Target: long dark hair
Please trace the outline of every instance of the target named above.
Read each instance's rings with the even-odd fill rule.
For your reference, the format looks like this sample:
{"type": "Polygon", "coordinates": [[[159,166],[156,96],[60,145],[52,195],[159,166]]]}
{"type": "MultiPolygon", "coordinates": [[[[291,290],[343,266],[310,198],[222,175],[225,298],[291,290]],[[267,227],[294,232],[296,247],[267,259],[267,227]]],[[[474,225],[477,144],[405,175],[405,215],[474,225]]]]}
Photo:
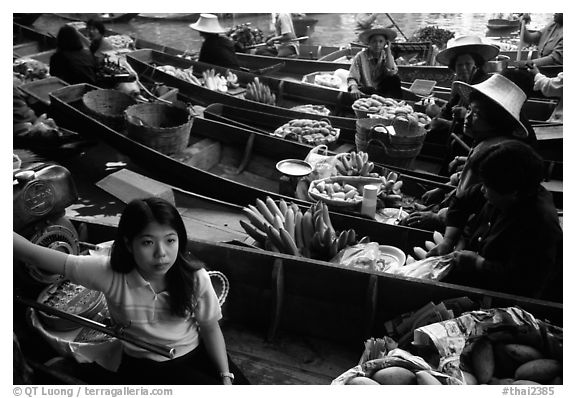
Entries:
{"type": "Polygon", "coordinates": [[[83,49],[83,45],[79,34],[75,28],[69,25],[63,25],[59,30],[57,36],[57,48],[62,51],[78,51],[83,49]]]}
{"type": "Polygon", "coordinates": [[[123,212],[118,225],[117,234],[111,253],[111,266],[114,271],[121,273],[129,273],[137,267],[132,254],[128,249],[133,239],[151,223],[154,222],[171,227],[175,230],[178,236],[179,244],[177,259],[166,275],[167,289],[169,296],[171,314],[179,316],[185,316],[192,315],[196,303],[195,296],[194,273],[204,266],[199,260],[191,258],[187,251],[187,235],[184,223],[177,209],[169,202],[161,198],[153,197],[145,199],[137,199],[130,202],[123,212]]]}

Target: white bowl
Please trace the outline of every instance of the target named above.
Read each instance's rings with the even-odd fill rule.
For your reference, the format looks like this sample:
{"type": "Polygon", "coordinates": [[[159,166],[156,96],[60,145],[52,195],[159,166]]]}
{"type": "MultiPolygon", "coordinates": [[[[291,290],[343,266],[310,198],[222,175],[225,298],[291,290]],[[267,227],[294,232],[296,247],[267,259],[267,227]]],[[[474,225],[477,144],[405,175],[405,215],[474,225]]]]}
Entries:
{"type": "Polygon", "coordinates": [[[376,221],[383,223],[390,224],[394,224],[397,218],[401,220],[409,216],[407,212],[402,210],[400,213],[400,217],[398,218],[399,208],[384,208],[377,211],[375,215],[376,221]]]}
{"type": "Polygon", "coordinates": [[[395,268],[400,267],[404,265],[406,260],[406,255],[403,251],[396,247],[387,245],[379,245],[380,255],[380,261],[384,261],[385,263],[384,265],[386,270],[390,268],[395,268]]]}

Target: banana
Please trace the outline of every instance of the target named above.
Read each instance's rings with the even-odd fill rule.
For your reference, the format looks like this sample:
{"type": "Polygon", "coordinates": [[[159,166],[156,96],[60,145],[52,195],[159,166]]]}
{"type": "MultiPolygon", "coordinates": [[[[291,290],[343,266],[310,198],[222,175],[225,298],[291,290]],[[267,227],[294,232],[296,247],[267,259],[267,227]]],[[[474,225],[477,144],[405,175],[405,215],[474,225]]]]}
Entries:
{"type": "Polygon", "coordinates": [[[299,251],[294,240],[287,230],[283,228],[279,228],[279,234],[282,241],[286,250],[287,254],[291,254],[296,256],[300,255],[299,251]]]}
{"type": "Polygon", "coordinates": [[[351,154],[349,155],[345,155],[341,157],[340,158],[341,162],[343,166],[346,170],[350,169],[350,163],[348,159],[348,156],[352,155],[351,154]]]}
{"type": "Polygon", "coordinates": [[[290,207],[293,209],[294,213],[295,214],[300,211],[300,209],[298,205],[296,203],[292,202],[289,204],[289,208],[290,207]]]}
{"type": "Polygon", "coordinates": [[[327,227],[323,220],[321,216],[319,216],[315,218],[315,222],[314,226],[315,232],[318,232],[322,238],[324,234],[324,233],[327,229],[327,227]]]}
{"type": "Polygon", "coordinates": [[[435,243],[427,240],[426,242],[425,240],[425,249],[428,251],[432,250],[436,245],[435,243]]]}
{"type": "Polygon", "coordinates": [[[241,225],[249,236],[253,238],[254,240],[264,246],[267,238],[267,234],[264,233],[259,230],[253,225],[242,220],[239,221],[241,225]]]}
{"type": "Polygon", "coordinates": [[[347,231],[348,233],[348,239],[347,245],[352,245],[356,244],[356,233],[354,229],[351,229],[347,231]]]}
{"type": "Polygon", "coordinates": [[[347,171],[349,171],[340,163],[336,163],[335,167],[339,174],[345,176],[347,175],[347,171]]]}
{"type": "Polygon", "coordinates": [[[368,153],[360,151],[362,152],[360,152],[362,155],[362,159],[364,163],[367,163],[369,159],[368,153]]]}
{"type": "Polygon", "coordinates": [[[256,214],[252,209],[244,207],[242,210],[247,216],[250,222],[257,228],[261,231],[265,233],[266,231],[266,225],[267,223],[263,218],[260,213],[256,214]]]}
{"type": "Polygon", "coordinates": [[[331,232],[332,235],[335,235],[335,231],[331,222],[328,207],[326,203],[322,202],[322,214],[323,220],[327,227],[331,232]]]}
{"type": "Polygon", "coordinates": [[[285,200],[284,199],[280,199],[278,206],[280,210],[284,217],[285,217],[288,206],[285,200]]]}
{"type": "Polygon", "coordinates": [[[416,258],[419,260],[425,259],[426,257],[427,252],[422,248],[420,247],[414,247],[413,250],[416,258]]]}
{"type": "Polygon", "coordinates": [[[256,201],[256,207],[268,222],[273,225],[274,223],[274,216],[270,211],[264,202],[259,198],[257,198],[256,201]]]}
{"type": "Polygon", "coordinates": [[[398,174],[394,172],[390,172],[388,175],[387,179],[390,181],[390,180],[394,182],[396,182],[397,178],[398,178],[398,174]]]}
{"type": "Polygon", "coordinates": [[[333,236],[330,231],[329,229],[325,229],[322,238],[323,246],[329,249],[332,244],[333,240],[333,236]]]}
{"type": "Polygon", "coordinates": [[[368,172],[369,163],[364,163],[361,168],[359,172],[359,175],[361,176],[365,176],[369,173],[368,172]]]}
{"type": "Polygon", "coordinates": [[[271,225],[269,225],[267,229],[267,235],[273,245],[282,252],[285,252],[284,245],[282,239],[281,239],[279,231],[271,225]]]}
{"type": "Polygon", "coordinates": [[[314,233],[314,227],[312,219],[312,214],[310,210],[308,210],[303,214],[302,221],[302,234],[303,242],[307,248],[310,248],[312,240],[314,233]]]}
{"type": "Polygon", "coordinates": [[[356,159],[357,166],[356,167],[359,172],[362,168],[364,164],[364,162],[361,155],[357,154],[356,159]]]}
{"type": "Polygon", "coordinates": [[[338,250],[342,250],[348,243],[348,231],[345,230],[341,232],[338,238],[338,250]]]}
{"type": "Polygon", "coordinates": [[[370,238],[367,236],[365,236],[361,238],[358,243],[365,244],[370,243],[370,238]]]}
{"type": "Polygon", "coordinates": [[[443,235],[439,232],[438,231],[434,231],[433,235],[433,239],[436,244],[441,244],[444,239],[443,235]]]}
{"type": "Polygon", "coordinates": [[[274,217],[274,221],[272,225],[277,229],[284,228],[285,228],[285,224],[284,223],[280,217],[281,216],[275,215],[274,217]]]}
{"type": "Polygon", "coordinates": [[[317,232],[315,232],[312,238],[310,249],[312,251],[316,251],[314,252],[320,251],[323,249],[322,242],[320,236],[321,235],[317,232]]]}
{"type": "Polygon", "coordinates": [[[330,242],[329,249],[329,258],[330,260],[334,258],[338,253],[338,240],[339,239],[335,238],[330,242]]]}
{"type": "Polygon", "coordinates": [[[403,185],[403,181],[401,180],[399,181],[397,181],[393,184],[392,189],[395,192],[400,191],[403,185]]]}
{"type": "Polygon", "coordinates": [[[285,228],[286,230],[295,241],[295,217],[294,212],[292,208],[289,208],[287,211],[285,221],[285,228]]]}
{"type": "Polygon", "coordinates": [[[284,216],[279,208],[271,197],[267,196],[265,200],[266,200],[266,204],[271,213],[276,216],[276,215],[280,217],[283,222],[285,221],[284,216]]]}
{"type": "Polygon", "coordinates": [[[407,265],[413,263],[417,261],[411,256],[411,255],[407,255],[405,264],[407,265]]]}
{"type": "Polygon", "coordinates": [[[294,223],[294,230],[295,242],[301,253],[303,253],[302,250],[305,246],[303,239],[303,215],[300,211],[295,214],[294,223]]]}

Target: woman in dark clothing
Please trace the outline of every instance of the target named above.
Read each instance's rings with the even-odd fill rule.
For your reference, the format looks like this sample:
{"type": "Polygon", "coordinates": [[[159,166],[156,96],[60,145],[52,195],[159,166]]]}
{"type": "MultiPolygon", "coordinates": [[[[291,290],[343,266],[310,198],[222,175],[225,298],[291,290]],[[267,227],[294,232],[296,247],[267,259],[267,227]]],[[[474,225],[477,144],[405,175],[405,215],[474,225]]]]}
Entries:
{"type": "Polygon", "coordinates": [[[59,78],[70,84],[87,83],[92,84],[96,84],[96,74],[98,66],[96,59],[90,51],[83,47],[82,41],[77,31],[73,26],[65,25],[60,28],[57,37],[57,49],[50,59],[50,74],[59,78]]]}
{"type": "MultiPolygon", "coordinates": [[[[485,63],[496,56],[500,50],[495,46],[486,44],[477,36],[463,36],[450,41],[447,48],[439,53],[436,58],[437,62],[448,67],[455,74],[454,81],[470,84],[477,84],[486,80],[489,76],[484,69],[485,63]]],[[[441,172],[446,173],[447,163],[456,155],[463,154],[451,145],[451,132],[461,135],[467,104],[456,90],[452,89],[450,99],[443,107],[440,112],[430,123],[426,141],[446,145],[448,150],[445,167],[441,172]]],[[[466,142],[466,137],[461,137],[466,142]]]]}
{"type": "Polygon", "coordinates": [[[531,147],[518,141],[510,141],[493,146],[485,151],[477,166],[482,183],[473,186],[454,198],[447,213],[447,226],[444,241],[430,251],[427,256],[447,254],[454,251],[454,268],[445,281],[530,297],[561,300],[562,275],[562,231],[551,194],[541,186],[544,170],[542,159],[531,147]]]}
{"type": "Polygon", "coordinates": [[[219,34],[225,32],[225,29],[219,24],[217,16],[212,14],[201,14],[197,22],[189,25],[192,29],[197,30],[204,39],[200,52],[198,61],[228,68],[238,69],[239,65],[236,54],[234,42],[228,38],[219,34]]]}

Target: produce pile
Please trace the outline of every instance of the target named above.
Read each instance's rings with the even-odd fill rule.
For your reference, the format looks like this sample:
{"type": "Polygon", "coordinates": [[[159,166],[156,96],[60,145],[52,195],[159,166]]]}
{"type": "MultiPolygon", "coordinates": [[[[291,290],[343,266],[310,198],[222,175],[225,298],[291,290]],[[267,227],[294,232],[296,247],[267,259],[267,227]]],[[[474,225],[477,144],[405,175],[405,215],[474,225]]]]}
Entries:
{"type": "Polygon", "coordinates": [[[243,24],[237,25],[226,32],[226,34],[230,39],[237,43],[240,48],[244,48],[265,42],[264,41],[264,34],[262,30],[258,28],[252,27],[250,23],[243,24]]]}
{"type": "Polygon", "coordinates": [[[504,331],[482,336],[469,344],[461,355],[461,367],[466,383],[474,385],[478,384],[517,385],[562,384],[562,363],[558,360],[545,355],[541,349],[537,340],[523,338],[517,334],[504,331]]]}
{"type": "Polygon", "coordinates": [[[33,81],[42,79],[49,76],[49,66],[42,62],[33,59],[25,58],[19,58],[13,61],[13,71],[16,77],[25,82],[33,81]]]}
{"type": "Polygon", "coordinates": [[[157,69],[178,78],[190,83],[207,88],[214,91],[226,92],[230,89],[239,87],[238,76],[229,70],[226,70],[226,76],[219,75],[221,73],[216,73],[214,69],[210,69],[202,72],[202,79],[197,78],[194,74],[192,66],[186,69],[177,68],[171,65],[159,65],[157,69]]]}
{"type": "Polygon", "coordinates": [[[363,187],[367,184],[372,184],[378,186],[381,190],[381,180],[377,178],[356,180],[352,181],[350,179],[346,180],[341,177],[328,177],[330,178],[312,181],[309,188],[309,194],[314,198],[323,201],[329,200],[331,204],[335,204],[341,202],[342,205],[347,204],[353,205],[361,203],[363,199],[363,187]]]}
{"type": "Polygon", "coordinates": [[[307,104],[305,105],[300,105],[290,108],[292,110],[306,113],[322,115],[326,116],[330,115],[330,110],[323,105],[319,105],[307,104]]]}
{"type": "Polygon", "coordinates": [[[451,39],[455,37],[455,33],[451,31],[434,26],[427,26],[419,29],[414,33],[413,40],[415,41],[424,42],[428,41],[431,42],[439,48],[442,49],[446,47],[447,42],[451,39]]]}
{"type": "Polygon", "coordinates": [[[112,36],[107,36],[106,39],[115,49],[120,49],[133,48],[134,46],[134,41],[130,36],[126,35],[110,35],[112,36]]]}
{"type": "Polygon", "coordinates": [[[272,135],[310,145],[328,145],[338,140],[340,130],[332,127],[328,121],[307,119],[294,119],[276,129],[272,134],[272,135]]]}
{"type": "MultiPolygon", "coordinates": [[[[250,205],[242,209],[251,223],[240,220],[241,225],[252,238],[266,249],[282,253],[327,261],[333,258],[340,250],[357,243],[356,233],[353,229],[345,230],[339,233],[333,228],[327,206],[321,202],[314,203],[303,214],[298,205],[281,200],[277,203],[268,196],[265,200],[257,199],[256,206],[250,205]]],[[[369,241],[369,237],[364,237],[359,241],[364,243],[369,241]]]]}
{"type": "Polygon", "coordinates": [[[391,98],[385,98],[375,94],[374,94],[367,98],[361,98],[355,101],[352,106],[353,109],[367,112],[382,119],[391,120],[399,120],[419,125],[419,127],[423,127],[432,121],[427,114],[420,112],[415,112],[412,106],[403,101],[397,101],[391,98]]]}
{"type": "Polygon", "coordinates": [[[326,74],[319,74],[314,77],[314,83],[318,85],[336,89],[340,89],[343,83],[341,79],[339,77],[332,74],[324,73],[326,74]]]}
{"type": "Polygon", "coordinates": [[[362,151],[356,152],[351,150],[351,152],[344,154],[338,156],[335,165],[337,172],[343,176],[356,176],[379,177],[379,174],[371,171],[374,169],[374,163],[370,161],[367,153],[362,151]]]}
{"type": "Polygon", "coordinates": [[[248,83],[246,88],[245,99],[251,100],[265,104],[276,105],[276,95],[270,91],[270,87],[265,84],[261,83],[258,77],[255,77],[253,82],[248,83]]]}

